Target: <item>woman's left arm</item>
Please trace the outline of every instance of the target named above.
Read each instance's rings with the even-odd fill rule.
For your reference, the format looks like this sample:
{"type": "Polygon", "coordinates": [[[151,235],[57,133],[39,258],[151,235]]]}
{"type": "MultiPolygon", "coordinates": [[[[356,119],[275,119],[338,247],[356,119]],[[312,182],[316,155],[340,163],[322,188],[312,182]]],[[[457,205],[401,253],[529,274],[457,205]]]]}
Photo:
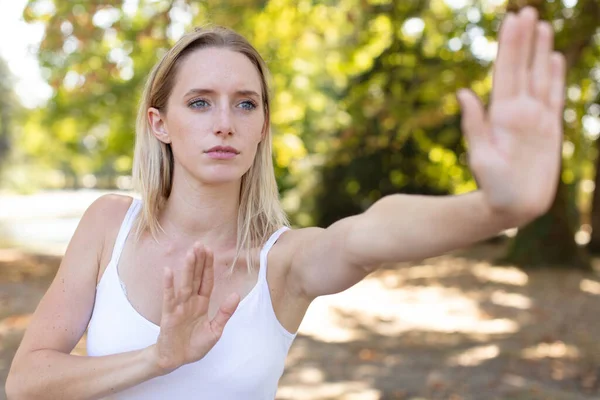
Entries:
{"type": "Polygon", "coordinates": [[[548,22],[538,22],[536,11],[528,6],[517,15],[509,14],[504,20],[500,33],[498,57],[496,61],[490,107],[487,112],[480,101],[471,91],[461,91],[458,96],[463,110],[462,127],[469,146],[469,163],[480,189],[466,195],[431,197],[399,194],[383,197],[362,214],[343,219],[326,229],[311,228],[298,233],[299,240],[291,259],[291,283],[308,298],[339,292],[355,284],[383,263],[413,260],[437,255],[490,237],[507,228],[522,226],[549,210],[555,195],[560,172],[565,65],[564,57],[553,50],[553,32],[548,22]]]}

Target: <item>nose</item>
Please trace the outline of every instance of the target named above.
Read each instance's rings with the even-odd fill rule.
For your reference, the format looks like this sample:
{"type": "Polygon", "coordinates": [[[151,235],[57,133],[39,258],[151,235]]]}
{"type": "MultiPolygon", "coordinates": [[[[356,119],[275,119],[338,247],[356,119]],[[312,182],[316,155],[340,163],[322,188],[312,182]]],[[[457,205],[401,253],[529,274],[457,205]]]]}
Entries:
{"type": "Polygon", "coordinates": [[[231,113],[228,106],[223,106],[218,109],[215,117],[214,126],[214,131],[215,135],[219,135],[230,136],[234,133],[231,113]]]}

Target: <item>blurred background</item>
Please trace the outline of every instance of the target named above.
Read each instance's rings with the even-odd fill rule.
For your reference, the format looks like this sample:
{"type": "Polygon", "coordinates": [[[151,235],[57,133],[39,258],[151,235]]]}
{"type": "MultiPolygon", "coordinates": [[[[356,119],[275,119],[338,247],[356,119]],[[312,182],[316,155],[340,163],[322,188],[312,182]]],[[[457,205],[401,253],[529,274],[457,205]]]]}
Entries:
{"type": "MultiPolygon", "coordinates": [[[[165,50],[194,25],[221,24],[243,33],[263,55],[271,70],[275,167],[282,200],[294,226],[327,226],[342,217],[363,211],[380,197],[393,193],[442,195],[466,193],[477,188],[467,164],[455,91],[466,86],[486,100],[490,93],[499,24],[506,13],[531,4],[556,30],[556,48],[565,54],[568,65],[562,173],[557,196],[550,212],[523,229],[507,231],[487,242],[432,259],[386,267],[343,294],[318,299],[311,307],[288,358],[277,398],[289,399],[600,399],[600,266],[596,255],[600,249],[600,196],[596,194],[600,127],[600,0],[341,0],[337,1],[241,0],[222,1],[140,0],[0,0],[0,364],[0,383],[4,384],[13,355],[34,309],[51,281],[83,211],[94,199],[107,192],[130,193],[136,107],[146,76],[165,50]]],[[[84,338],[73,353],[84,354],[84,338]]]]}

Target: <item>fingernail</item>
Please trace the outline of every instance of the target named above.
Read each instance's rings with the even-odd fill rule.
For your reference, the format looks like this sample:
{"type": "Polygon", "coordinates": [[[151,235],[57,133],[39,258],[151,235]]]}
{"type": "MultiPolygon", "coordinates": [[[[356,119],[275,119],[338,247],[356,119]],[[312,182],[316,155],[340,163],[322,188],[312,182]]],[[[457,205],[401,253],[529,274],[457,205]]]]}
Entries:
{"type": "Polygon", "coordinates": [[[525,14],[530,14],[533,18],[537,17],[538,13],[537,9],[531,6],[527,6],[523,8],[522,12],[525,14]]]}

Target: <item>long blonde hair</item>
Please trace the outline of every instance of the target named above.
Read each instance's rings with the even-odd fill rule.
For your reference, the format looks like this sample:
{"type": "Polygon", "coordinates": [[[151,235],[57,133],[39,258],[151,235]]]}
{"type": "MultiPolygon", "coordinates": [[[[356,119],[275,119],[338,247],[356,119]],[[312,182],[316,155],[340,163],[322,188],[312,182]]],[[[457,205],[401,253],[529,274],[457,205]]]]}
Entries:
{"type": "Polygon", "coordinates": [[[156,241],[162,228],[158,220],[159,213],[169,197],[172,189],[174,161],[171,146],[160,141],[153,135],[146,111],[151,107],[166,111],[167,102],[175,83],[178,67],[185,57],[195,50],[211,47],[226,48],[244,54],[255,66],[260,76],[265,122],[263,129],[263,140],[259,143],[253,163],[241,179],[240,200],[237,221],[237,236],[236,255],[231,267],[233,268],[240,255],[245,252],[248,268],[252,271],[251,249],[261,245],[278,228],[289,225],[287,218],[281,206],[274,171],[272,156],[272,142],[270,126],[270,104],[267,78],[268,70],[264,61],[254,47],[241,35],[229,29],[221,27],[198,28],[182,37],[163,57],[152,70],[146,83],[140,103],[136,125],[136,140],[133,165],[133,181],[142,198],[142,208],[135,223],[135,231],[138,239],[147,229],[156,241]]]}

